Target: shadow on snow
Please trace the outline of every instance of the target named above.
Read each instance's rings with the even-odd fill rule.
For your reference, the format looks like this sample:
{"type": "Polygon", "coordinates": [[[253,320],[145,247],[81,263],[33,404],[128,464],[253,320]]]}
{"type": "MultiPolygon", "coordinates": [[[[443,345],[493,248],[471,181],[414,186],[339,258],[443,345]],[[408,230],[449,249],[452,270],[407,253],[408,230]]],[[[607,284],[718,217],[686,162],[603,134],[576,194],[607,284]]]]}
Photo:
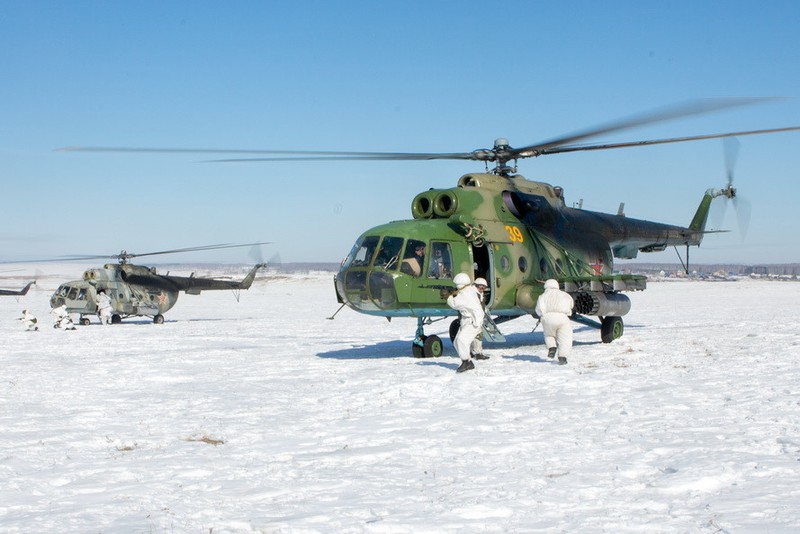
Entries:
{"type": "MultiPolygon", "coordinates": [[[[317,353],[317,357],[342,360],[382,359],[397,358],[412,358],[411,340],[392,340],[369,345],[352,342],[354,346],[317,353]]],[[[533,353],[541,353],[545,356],[547,351],[544,345],[544,337],[542,332],[508,334],[504,343],[493,343],[485,342],[484,348],[492,353],[505,349],[516,349],[530,347],[533,353]]],[[[458,359],[453,364],[442,358],[451,359],[456,356],[455,349],[445,334],[442,338],[444,349],[442,356],[435,359],[420,359],[416,362],[420,365],[435,365],[453,369],[459,365],[458,359]]],[[[511,355],[495,354],[494,357],[510,359],[535,363],[549,363],[552,361],[545,357],[534,354],[528,355],[511,355]]],[[[601,344],[600,339],[596,341],[575,341],[574,345],[579,346],[601,344]]]]}

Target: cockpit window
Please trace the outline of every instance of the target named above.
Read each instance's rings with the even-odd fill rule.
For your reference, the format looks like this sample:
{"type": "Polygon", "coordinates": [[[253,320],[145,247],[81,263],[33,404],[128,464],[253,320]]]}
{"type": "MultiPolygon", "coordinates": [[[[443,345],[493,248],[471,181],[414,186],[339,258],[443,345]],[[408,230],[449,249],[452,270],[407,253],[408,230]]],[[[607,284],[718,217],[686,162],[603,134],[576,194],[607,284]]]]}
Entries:
{"type": "Polygon", "coordinates": [[[77,300],[86,300],[86,298],[87,290],[84,288],[82,288],[78,291],[77,300]]]}
{"type": "Polygon", "coordinates": [[[403,238],[386,236],[383,239],[374,263],[374,266],[383,268],[388,271],[397,269],[398,264],[403,242],[403,238]]]}
{"type": "Polygon", "coordinates": [[[428,273],[428,278],[444,279],[448,279],[452,277],[452,257],[449,243],[443,242],[431,242],[431,259],[429,264],[428,273]]]}
{"type": "Polygon", "coordinates": [[[409,239],[406,246],[403,259],[401,265],[401,272],[417,277],[421,275],[423,271],[424,261],[426,246],[424,242],[416,240],[409,239]]]}
{"type": "Polygon", "coordinates": [[[351,266],[367,266],[371,260],[379,241],[379,236],[366,236],[361,241],[356,243],[348,257],[343,267],[347,268],[351,266]]]}
{"type": "Polygon", "coordinates": [[[72,287],[69,292],[68,297],[71,301],[77,299],[78,292],[78,288],[76,287],[72,287]]]}

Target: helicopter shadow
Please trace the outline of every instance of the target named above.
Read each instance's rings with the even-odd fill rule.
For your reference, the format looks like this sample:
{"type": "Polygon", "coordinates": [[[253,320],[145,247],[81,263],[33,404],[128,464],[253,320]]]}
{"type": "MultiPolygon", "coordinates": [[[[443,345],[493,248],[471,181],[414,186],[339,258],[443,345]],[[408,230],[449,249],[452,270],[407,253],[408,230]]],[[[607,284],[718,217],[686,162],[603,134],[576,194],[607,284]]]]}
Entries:
{"type": "Polygon", "coordinates": [[[317,357],[329,359],[348,360],[375,359],[404,358],[411,358],[411,342],[408,340],[394,340],[392,341],[382,342],[371,345],[354,346],[354,347],[317,353],[317,357]]]}
{"type": "MultiPolygon", "coordinates": [[[[361,345],[348,348],[316,353],[317,357],[326,359],[349,360],[407,358],[412,358],[411,353],[410,340],[394,340],[368,345],[361,345]]],[[[544,336],[542,332],[508,334],[505,341],[501,343],[486,343],[485,348],[493,349],[530,347],[533,352],[547,353],[544,343],[544,336]]],[[[445,352],[440,357],[431,359],[419,359],[416,365],[427,366],[436,366],[455,370],[461,362],[456,360],[451,363],[453,357],[458,357],[449,339],[444,338],[445,352]]],[[[514,355],[510,356],[500,355],[501,358],[538,363],[552,363],[551,359],[532,354],[530,355],[514,355]]],[[[592,345],[601,343],[601,341],[575,341],[573,345],[592,345]]],[[[589,327],[577,328],[576,331],[589,330],[595,330],[589,327]]]]}

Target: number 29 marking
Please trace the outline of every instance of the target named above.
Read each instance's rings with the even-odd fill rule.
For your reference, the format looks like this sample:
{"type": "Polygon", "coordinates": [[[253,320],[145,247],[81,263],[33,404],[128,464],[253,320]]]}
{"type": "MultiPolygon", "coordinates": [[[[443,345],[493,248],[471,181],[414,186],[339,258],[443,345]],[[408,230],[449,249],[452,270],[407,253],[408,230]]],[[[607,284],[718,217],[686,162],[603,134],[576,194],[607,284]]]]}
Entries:
{"type": "Polygon", "coordinates": [[[519,228],[514,226],[506,225],[505,228],[509,234],[510,240],[513,242],[517,242],[522,243],[524,240],[523,236],[519,228]]]}

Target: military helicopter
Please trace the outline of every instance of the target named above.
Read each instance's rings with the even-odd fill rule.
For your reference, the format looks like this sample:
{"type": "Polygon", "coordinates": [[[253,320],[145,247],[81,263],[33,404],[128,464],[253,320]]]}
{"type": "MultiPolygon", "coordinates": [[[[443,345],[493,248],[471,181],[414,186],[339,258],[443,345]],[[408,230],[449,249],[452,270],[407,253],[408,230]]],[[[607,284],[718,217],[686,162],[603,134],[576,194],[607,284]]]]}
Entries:
{"type": "MultiPolygon", "coordinates": [[[[446,305],[446,297],[454,288],[451,277],[462,271],[489,281],[487,309],[497,319],[484,331],[494,335],[494,324],[535,313],[534,308],[545,279],[554,278],[575,298],[574,319],[600,329],[602,341],[608,343],[624,335],[623,317],[630,310],[631,300],[622,292],[646,290],[645,276],[615,273],[613,258],[633,259],[637,254],[664,250],[669,246],[685,246],[687,267],[689,246],[699,246],[705,234],[710,205],[714,198],[734,199],[737,193],[730,180],[725,188],[707,190],[687,227],[625,217],[621,209],[617,214],[600,213],[567,206],[562,187],[529,180],[517,174],[517,160],[560,153],[662,144],[800,130],[800,126],[616,143],[576,144],[600,135],[662,121],[770,100],[766,98],[734,98],[697,101],[659,110],[521,148],[513,148],[506,139],[497,139],[492,148],[460,153],[421,153],[71,147],[65,150],[85,151],[231,153],[249,157],[214,160],[219,162],[295,160],[465,160],[485,162],[484,172],[463,175],[454,188],[421,191],[411,202],[412,219],[390,222],[367,230],[357,239],[334,279],[338,302],[360,313],[385,317],[417,317],[417,332],[411,348],[415,357],[439,356],[443,350],[440,337],[424,335],[424,326],[457,313],[446,305]]],[[[459,325],[457,319],[450,324],[449,335],[453,339],[459,325]]]]}
{"type": "Polygon", "coordinates": [[[71,261],[105,258],[116,258],[118,263],[107,263],[101,268],[92,268],[85,271],[82,279],[61,284],[50,298],[50,307],[55,308],[65,305],[67,313],[78,313],[81,326],[90,324],[89,316],[97,314],[97,295],[100,290],[105,290],[111,300],[113,311],[111,322],[117,325],[124,318],[138,316],[152,317],[154,324],[163,324],[164,314],[175,305],[180,291],[193,295],[199,295],[201,291],[216,290],[245,290],[250,288],[258,270],[265,267],[266,263],[257,263],[241,281],[235,281],[196,277],[192,274],[188,277],[157,273],[156,268],[130,264],[128,260],[138,257],[186,252],[261,245],[267,243],[252,243],[239,245],[221,244],[136,254],[125,251],[109,256],[77,256],[64,259],[71,261]]]}

